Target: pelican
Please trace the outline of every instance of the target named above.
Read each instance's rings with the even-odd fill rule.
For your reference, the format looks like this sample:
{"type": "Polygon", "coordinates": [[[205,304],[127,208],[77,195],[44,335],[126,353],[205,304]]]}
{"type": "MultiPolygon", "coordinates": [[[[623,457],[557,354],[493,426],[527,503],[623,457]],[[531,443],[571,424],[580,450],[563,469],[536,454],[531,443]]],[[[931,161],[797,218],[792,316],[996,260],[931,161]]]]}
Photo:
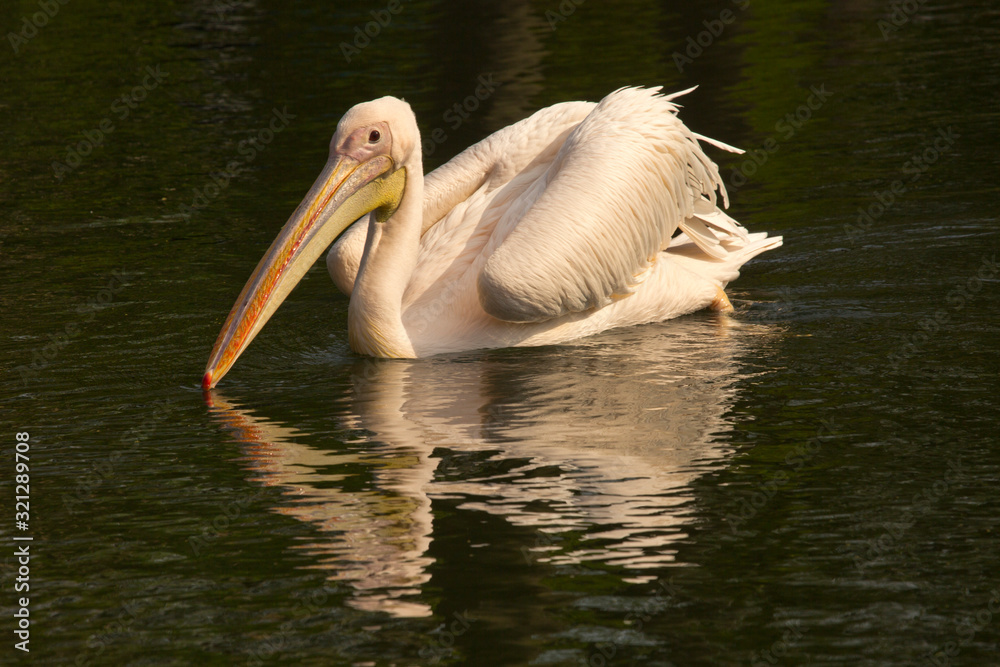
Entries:
{"type": "Polygon", "coordinates": [[[203,379],[204,389],[214,388],[322,252],[332,244],[326,263],[335,285],[349,297],[348,339],[355,353],[386,358],[414,358],[473,349],[558,344],[613,328],[664,320],[703,309],[733,310],[723,290],[750,258],[781,245],[781,238],[748,231],[719,208],[716,191],[728,208],[728,196],[716,165],[705,155],[699,141],[733,152],[743,151],[692,132],[679,119],[675,98],[694,89],[664,96],[660,88],[621,88],[598,102],[557,103],[487,137],[425,176],[415,113],[405,101],[389,96],[354,106],[341,119],[331,141],[328,163],[249,278],[226,320],[213,349],[203,379]]]}

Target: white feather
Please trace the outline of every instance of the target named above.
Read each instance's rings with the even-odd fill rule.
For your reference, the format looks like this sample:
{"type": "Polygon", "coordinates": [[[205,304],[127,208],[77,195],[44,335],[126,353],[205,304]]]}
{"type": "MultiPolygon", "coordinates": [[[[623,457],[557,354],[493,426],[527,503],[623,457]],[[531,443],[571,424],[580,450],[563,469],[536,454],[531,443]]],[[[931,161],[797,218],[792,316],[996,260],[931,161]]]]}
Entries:
{"type": "MultiPolygon", "coordinates": [[[[663,96],[658,89],[622,88],[598,103],[573,102],[551,106],[482,140],[427,176],[422,184],[423,216],[414,220],[390,219],[385,225],[387,235],[393,225],[420,225],[419,244],[408,251],[415,255],[398,304],[368,304],[369,326],[404,332],[394,351],[362,349],[358,352],[388,356],[418,356],[477,348],[558,343],[615,327],[667,319],[709,306],[748,259],[781,245],[781,239],[750,233],[717,206],[716,192],[727,207],[728,196],[716,165],[704,154],[699,141],[736,153],[740,150],[691,132],[678,118],[678,106],[671,101],[690,90],[663,96]],[[397,318],[401,326],[379,324],[381,318],[397,318]]],[[[333,247],[327,263],[339,287],[354,289],[364,227],[377,224],[361,221],[333,247]]],[[[365,276],[376,287],[380,276],[365,276]]]]}

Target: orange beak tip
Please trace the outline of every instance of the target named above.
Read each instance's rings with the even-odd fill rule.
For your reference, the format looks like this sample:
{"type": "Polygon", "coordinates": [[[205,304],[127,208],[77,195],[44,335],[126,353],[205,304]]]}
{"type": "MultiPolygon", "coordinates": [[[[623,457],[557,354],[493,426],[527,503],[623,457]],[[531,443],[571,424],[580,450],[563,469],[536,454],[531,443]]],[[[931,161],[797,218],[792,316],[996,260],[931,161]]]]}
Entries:
{"type": "Polygon", "coordinates": [[[213,385],[212,380],[212,375],[210,371],[205,373],[203,377],[201,385],[203,390],[207,391],[211,389],[213,385]]]}

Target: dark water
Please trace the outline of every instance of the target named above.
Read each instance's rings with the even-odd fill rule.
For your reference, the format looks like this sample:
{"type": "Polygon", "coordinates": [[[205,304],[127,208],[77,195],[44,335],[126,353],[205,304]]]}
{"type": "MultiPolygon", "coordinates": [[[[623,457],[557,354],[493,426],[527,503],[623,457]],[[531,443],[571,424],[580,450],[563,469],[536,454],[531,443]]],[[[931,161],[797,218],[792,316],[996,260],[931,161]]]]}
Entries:
{"type": "Polygon", "coordinates": [[[6,39],[0,46],[0,240],[2,332],[2,661],[27,658],[13,646],[19,596],[30,596],[30,658],[40,664],[674,664],[996,664],[1000,655],[1000,507],[997,172],[1000,167],[1000,11],[972,1],[888,4],[883,2],[685,3],[453,2],[409,2],[357,53],[341,49],[391,5],[269,2],[67,3],[33,33],[37,2],[6,3],[0,14],[6,39]],[[346,300],[335,293],[320,265],[294,293],[207,404],[197,386],[210,346],[241,284],[322,166],[335,122],[349,105],[385,94],[405,95],[418,113],[432,168],[488,133],[552,102],[600,97],[625,84],[701,87],[685,99],[682,117],[694,130],[749,150],[739,159],[713,150],[731,186],[732,214],[750,227],[785,235],[785,247],[753,261],[730,289],[737,312],[732,318],[706,313],[550,348],[488,351],[409,362],[361,360],[346,347],[346,300]],[[30,433],[30,527],[14,524],[15,436],[30,433]],[[30,543],[30,593],[17,593],[15,548],[30,543]],[[467,117],[446,114],[483,84],[499,84],[467,117]]]}

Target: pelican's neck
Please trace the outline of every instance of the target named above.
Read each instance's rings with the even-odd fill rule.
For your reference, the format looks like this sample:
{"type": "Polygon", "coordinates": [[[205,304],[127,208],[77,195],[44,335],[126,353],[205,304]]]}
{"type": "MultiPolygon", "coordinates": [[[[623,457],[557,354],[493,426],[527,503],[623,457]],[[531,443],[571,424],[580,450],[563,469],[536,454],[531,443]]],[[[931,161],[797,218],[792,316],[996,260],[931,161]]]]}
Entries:
{"type": "Polygon", "coordinates": [[[423,219],[423,174],[419,146],[413,153],[417,156],[406,164],[406,180],[400,205],[392,216],[384,223],[377,222],[375,213],[369,215],[368,232],[365,249],[349,304],[349,341],[352,349],[359,353],[380,357],[411,358],[415,356],[413,346],[402,322],[402,298],[416,264],[423,219]]]}

